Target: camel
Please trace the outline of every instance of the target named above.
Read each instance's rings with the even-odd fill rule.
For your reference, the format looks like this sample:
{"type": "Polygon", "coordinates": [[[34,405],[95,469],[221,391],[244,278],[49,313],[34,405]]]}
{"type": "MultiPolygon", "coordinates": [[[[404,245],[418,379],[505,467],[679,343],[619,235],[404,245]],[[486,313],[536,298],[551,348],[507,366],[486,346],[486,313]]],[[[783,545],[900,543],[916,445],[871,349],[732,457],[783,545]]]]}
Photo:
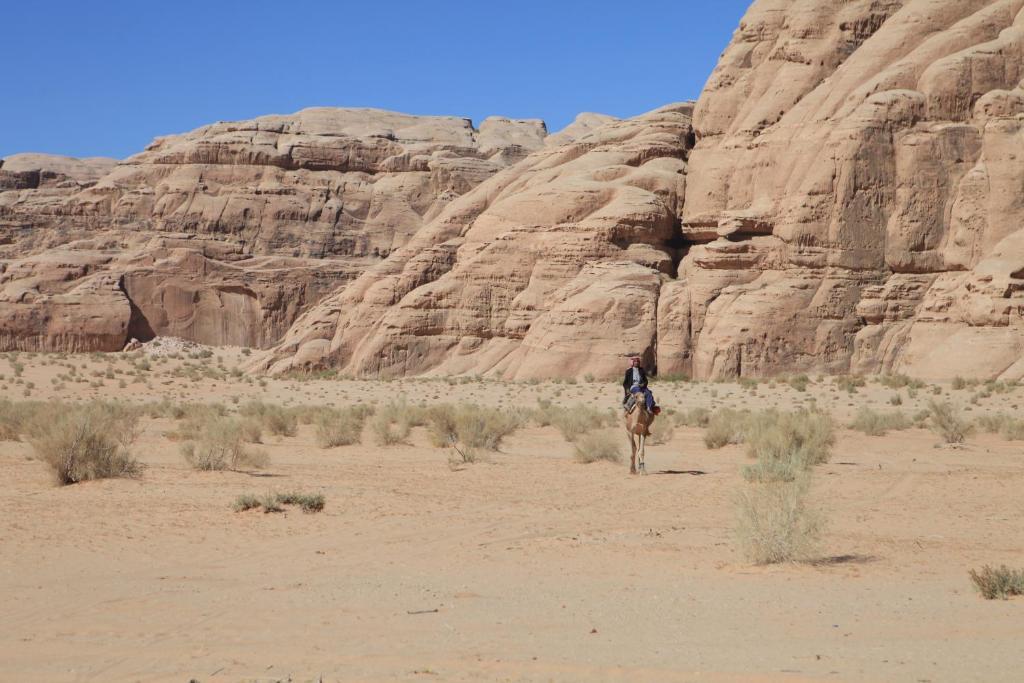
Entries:
{"type": "Polygon", "coordinates": [[[655,414],[647,411],[643,396],[637,396],[632,409],[625,413],[625,423],[631,446],[631,457],[630,474],[638,474],[637,457],[639,452],[639,472],[646,476],[645,459],[645,442],[650,433],[649,429],[655,418],[655,414]]]}

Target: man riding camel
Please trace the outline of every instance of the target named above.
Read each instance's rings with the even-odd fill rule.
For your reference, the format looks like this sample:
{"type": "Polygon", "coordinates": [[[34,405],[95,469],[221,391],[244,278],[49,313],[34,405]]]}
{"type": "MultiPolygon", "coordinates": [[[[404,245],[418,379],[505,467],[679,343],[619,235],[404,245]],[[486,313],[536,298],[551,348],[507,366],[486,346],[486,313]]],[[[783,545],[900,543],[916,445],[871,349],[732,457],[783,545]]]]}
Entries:
{"type": "Polygon", "coordinates": [[[652,392],[648,388],[648,380],[647,375],[641,364],[641,359],[637,356],[631,357],[631,367],[626,370],[623,382],[623,386],[625,394],[624,403],[631,394],[643,393],[646,407],[649,412],[656,414],[661,411],[656,408],[652,392]]]}

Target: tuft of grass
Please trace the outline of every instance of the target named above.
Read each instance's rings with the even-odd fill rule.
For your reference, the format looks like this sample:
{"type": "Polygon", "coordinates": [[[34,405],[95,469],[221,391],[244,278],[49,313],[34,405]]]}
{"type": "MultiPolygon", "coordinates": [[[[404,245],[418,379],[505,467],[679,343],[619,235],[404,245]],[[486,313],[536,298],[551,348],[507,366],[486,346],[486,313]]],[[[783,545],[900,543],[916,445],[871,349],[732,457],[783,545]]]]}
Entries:
{"type": "Polygon", "coordinates": [[[328,409],[320,410],[313,420],[316,426],[316,439],[319,446],[326,449],[339,446],[350,445],[361,442],[365,419],[374,411],[367,406],[354,406],[343,410],[328,409]]]}
{"type": "Polygon", "coordinates": [[[291,437],[297,433],[298,423],[298,415],[296,409],[290,409],[274,404],[270,404],[259,401],[251,401],[241,406],[239,413],[244,416],[254,418],[260,421],[267,431],[274,435],[291,437]]]}
{"type": "Polygon", "coordinates": [[[804,410],[788,413],[769,410],[751,416],[748,420],[746,432],[747,455],[756,458],[757,462],[744,468],[743,477],[749,481],[793,481],[802,473],[814,465],[828,462],[836,437],[832,418],[824,413],[804,410]]]}
{"type": "Polygon", "coordinates": [[[887,413],[877,412],[867,407],[861,407],[849,427],[854,430],[862,432],[867,435],[876,436],[883,436],[889,431],[909,429],[913,422],[902,413],[897,411],[887,413]]]}
{"type": "Polygon", "coordinates": [[[970,570],[969,575],[975,586],[985,599],[1007,599],[1012,596],[1024,595],[1024,570],[1013,570],[1005,565],[998,567],[986,565],[979,570],[970,570]]]}
{"type": "Polygon", "coordinates": [[[751,412],[729,408],[721,408],[713,413],[708,420],[704,436],[704,443],[708,448],[717,449],[729,444],[738,444],[744,442],[751,419],[751,412]]]}
{"type": "Polygon", "coordinates": [[[780,563],[810,558],[816,549],[823,530],[823,518],[820,512],[811,508],[807,501],[809,482],[805,476],[790,482],[779,481],[746,487],[737,498],[738,515],[736,533],[741,550],[748,560],[759,565],[780,563]]]}
{"type": "Polygon", "coordinates": [[[246,444],[246,421],[240,418],[211,416],[192,425],[192,439],[182,445],[181,452],[186,461],[193,469],[208,471],[235,470],[246,467],[259,469],[269,464],[269,457],[262,451],[251,449],[246,444]]]}
{"type": "Polygon", "coordinates": [[[325,498],[323,494],[319,493],[314,494],[297,492],[281,493],[269,492],[260,497],[254,494],[243,494],[237,497],[231,507],[237,512],[262,508],[265,513],[280,512],[284,511],[284,505],[297,505],[304,513],[315,513],[323,510],[325,503],[325,498]]]}
{"type": "Polygon", "coordinates": [[[573,443],[585,435],[606,425],[608,421],[608,414],[581,404],[565,407],[552,406],[543,410],[547,421],[557,428],[566,441],[573,443]]]}
{"type": "Polygon", "coordinates": [[[287,505],[298,505],[304,513],[313,513],[322,511],[325,503],[325,498],[323,494],[319,493],[314,494],[297,492],[292,492],[277,495],[277,501],[282,504],[287,505]]]}
{"type": "Polygon", "coordinates": [[[381,445],[392,445],[404,442],[408,439],[411,432],[412,424],[409,413],[407,408],[396,402],[392,402],[376,412],[370,423],[371,428],[375,435],[377,442],[381,445]]]}
{"type": "Polygon", "coordinates": [[[950,444],[963,443],[973,430],[973,426],[961,417],[950,403],[930,400],[928,406],[931,429],[942,437],[945,442],[950,444]]]}
{"type": "Polygon", "coordinates": [[[622,462],[622,452],[608,432],[594,432],[578,436],[574,442],[574,457],[577,462],[587,464],[602,461],[617,463],[622,462]]]}
{"type": "Polygon", "coordinates": [[[260,498],[253,494],[243,494],[238,496],[232,504],[232,508],[235,512],[239,512],[259,508],[262,503],[260,498]]]}
{"type": "Polygon", "coordinates": [[[34,455],[51,467],[59,485],[65,485],[88,480],[121,477],[134,477],[141,474],[143,467],[130,453],[130,448],[138,435],[138,415],[136,411],[120,405],[96,402],[80,405],[50,404],[47,410],[42,410],[26,428],[34,455]]]}
{"type": "Polygon", "coordinates": [[[687,427],[706,427],[711,419],[711,411],[703,407],[695,407],[688,410],[676,414],[675,421],[677,425],[687,427]]]}

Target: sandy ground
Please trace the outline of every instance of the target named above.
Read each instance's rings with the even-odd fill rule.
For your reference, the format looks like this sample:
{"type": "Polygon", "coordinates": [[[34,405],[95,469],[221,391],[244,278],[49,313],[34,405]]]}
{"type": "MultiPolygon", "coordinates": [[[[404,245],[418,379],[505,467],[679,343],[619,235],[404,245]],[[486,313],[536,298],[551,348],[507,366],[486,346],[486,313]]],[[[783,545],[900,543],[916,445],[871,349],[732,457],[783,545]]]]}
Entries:
{"type": "MultiPolygon", "coordinates": [[[[405,446],[378,447],[368,432],[362,445],[320,450],[308,425],[292,438],[265,438],[272,465],[263,473],[192,472],[166,434],[175,422],[149,419],[134,452],[148,465],[143,477],[58,487],[26,443],[0,441],[0,471],[6,484],[0,510],[0,681],[252,681],[303,680],[514,681],[1016,681],[1024,679],[1024,600],[984,601],[973,589],[966,572],[985,563],[1024,566],[1024,444],[979,433],[960,449],[940,448],[933,433],[918,428],[873,438],[842,429],[831,462],[814,470],[813,498],[827,513],[828,529],[818,562],[752,567],[740,555],[734,542],[735,497],[742,488],[743,447],[707,450],[699,428],[677,428],[669,443],[648,448],[648,477],[629,477],[626,465],[575,463],[570,447],[552,427],[518,431],[484,461],[452,471],[446,450],[432,448],[418,428],[405,446]],[[296,489],[324,492],[327,503],[321,514],[233,512],[229,505],[238,494],[296,489]]],[[[229,372],[244,358],[235,350],[200,361],[154,359],[142,382],[126,375],[131,359],[113,356],[19,355],[20,377],[9,360],[0,360],[0,390],[11,399],[34,398],[217,401],[260,399],[291,405],[370,401],[374,391],[428,402],[461,399],[496,405],[535,405],[538,396],[565,404],[614,405],[620,390],[612,384],[449,384],[442,380],[390,382],[247,380],[229,372]],[[177,377],[186,362],[216,367],[219,356],[226,371],[221,379],[177,377]],[[70,362],[86,381],[60,380],[70,362]]],[[[933,394],[927,386],[917,396],[871,383],[852,395],[825,381],[799,393],[785,385],[655,384],[665,407],[715,406],[786,407],[814,402],[845,422],[859,405],[886,406],[897,392],[911,414],[933,394]]],[[[955,391],[945,384],[939,391],[975,415],[1000,409],[1018,414],[1024,389],[969,401],[979,388],[955,391]]]]}

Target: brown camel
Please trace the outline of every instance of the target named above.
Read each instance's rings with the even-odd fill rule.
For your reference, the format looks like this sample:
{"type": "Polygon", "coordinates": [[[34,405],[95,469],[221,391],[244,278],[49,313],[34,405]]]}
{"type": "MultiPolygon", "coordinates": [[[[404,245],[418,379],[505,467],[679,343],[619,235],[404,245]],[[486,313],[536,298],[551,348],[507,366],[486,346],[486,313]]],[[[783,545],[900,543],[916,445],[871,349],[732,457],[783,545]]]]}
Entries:
{"type": "Polygon", "coordinates": [[[655,418],[655,414],[647,411],[643,395],[636,397],[633,407],[625,413],[625,423],[631,446],[631,457],[630,474],[637,474],[637,457],[639,452],[639,472],[645,475],[645,442],[650,433],[649,429],[655,418]]]}

